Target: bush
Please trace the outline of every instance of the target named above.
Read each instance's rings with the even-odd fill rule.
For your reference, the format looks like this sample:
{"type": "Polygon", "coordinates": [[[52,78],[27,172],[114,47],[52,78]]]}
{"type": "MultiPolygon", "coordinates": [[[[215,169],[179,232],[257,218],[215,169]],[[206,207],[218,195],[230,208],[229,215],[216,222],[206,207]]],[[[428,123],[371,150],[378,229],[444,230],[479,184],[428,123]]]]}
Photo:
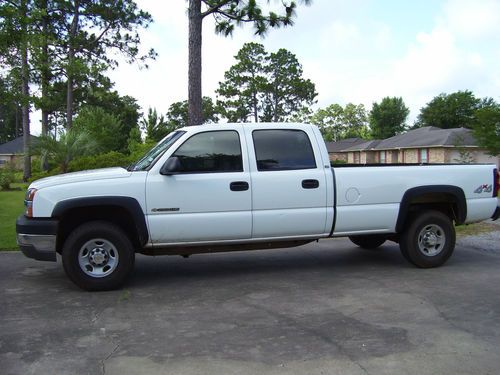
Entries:
{"type": "Polygon", "coordinates": [[[98,155],[81,157],[73,160],[69,163],[68,172],[77,171],[110,167],[124,167],[131,164],[133,160],[132,160],[131,156],[120,153],[115,151],[112,151],[107,153],[98,155]]]}
{"type": "Polygon", "coordinates": [[[15,182],[16,177],[16,173],[14,165],[10,163],[1,168],[0,171],[0,188],[3,190],[11,190],[11,186],[10,185],[14,182],[15,182]]]}
{"type": "Polygon", "coordinates": [[[331,166],[340,165],[347,164],[347,162],[343,160],[330,160],[330,164],[331,166]]]}
{"type": "Polygon", "coordinates": [[[144,143],[140,143],[136,144],[132,147],[129,149],[130,153],[130,158],[132,162],[135,162],[142,158],[148,151],[156,145],[156,142],[152,141],[147,141],[144,143]]]}
{"type": "Polygon", "coordinates": [[[0,188],[3,190],[9,190],[11,189],[10,185],[14,182],[14,177],[13,173],[12,173],[6,169],[1,169],[0,172],[0,188]]]}
{"type": "Polygon", "coordinates": [[[59,169],[57,168],[56,168],[49,171],[41,171],[33,172],[31,177],[28,180],[29,183],[31,183],[36,180],[38,180],[43,178],[52,176],[57,175],[61,173],[59,169]]]}

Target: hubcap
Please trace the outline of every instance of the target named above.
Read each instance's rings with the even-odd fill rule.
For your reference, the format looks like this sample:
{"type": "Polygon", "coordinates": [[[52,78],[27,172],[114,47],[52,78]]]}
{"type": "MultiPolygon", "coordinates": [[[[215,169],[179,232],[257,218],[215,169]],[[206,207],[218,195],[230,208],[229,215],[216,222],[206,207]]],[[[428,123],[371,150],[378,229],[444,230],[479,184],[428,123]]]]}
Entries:
{"type": "Polygon", "coordinates": [[[443,249],[446,241],[445,234],[443,230],[439,225],[435,224],[430,224],[422,228],[418,236],[418,248],[424,255],[429,256],[435,256],[439,254],[443,249]]]}
{"type": "Polygon", "coordinates": [[[84,244],[81,248],[78,255],[78,259],[80,267],[84,273],[92,277],[99,278],[104,277],[112,273],[117,267],[119,259],[118,253],[114,245],[106,239],[92,239],[84,244]]]}

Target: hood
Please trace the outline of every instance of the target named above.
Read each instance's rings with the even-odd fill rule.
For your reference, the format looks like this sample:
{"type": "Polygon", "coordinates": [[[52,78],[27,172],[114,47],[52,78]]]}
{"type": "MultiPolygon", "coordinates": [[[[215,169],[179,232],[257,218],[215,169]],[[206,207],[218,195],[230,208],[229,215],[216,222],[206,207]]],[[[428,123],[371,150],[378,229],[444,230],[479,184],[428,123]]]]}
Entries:
{"type": "Polygon", "coordinates": [[[118,167],[108,168],[99,169],[68,173],[44,178],[34,181],[29,187],[39,189],[47,187],[71,183],[94,180],[105,179],[111,179],[129,177],[132,173],[123,168],[118,167]]]}

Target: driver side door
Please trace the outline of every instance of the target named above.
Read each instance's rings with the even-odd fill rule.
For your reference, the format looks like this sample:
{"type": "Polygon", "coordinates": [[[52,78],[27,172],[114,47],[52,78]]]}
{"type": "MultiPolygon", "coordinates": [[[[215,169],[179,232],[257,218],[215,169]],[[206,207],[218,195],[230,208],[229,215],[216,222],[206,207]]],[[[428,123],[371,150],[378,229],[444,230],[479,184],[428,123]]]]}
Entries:
{"type": "Polygon", "coordinates": [[[252,219],[251,204],[251,188],[246,146],[243,133],[238,130],[213,130],[194,134],[178,147],[171,156],[179,158],[180,170],[172,175],[162,175],[157,171],[148,173],[146,185],[146,194],[147,214],[152,244],[164,244],[247,239],[251,238],[252,219]]]}

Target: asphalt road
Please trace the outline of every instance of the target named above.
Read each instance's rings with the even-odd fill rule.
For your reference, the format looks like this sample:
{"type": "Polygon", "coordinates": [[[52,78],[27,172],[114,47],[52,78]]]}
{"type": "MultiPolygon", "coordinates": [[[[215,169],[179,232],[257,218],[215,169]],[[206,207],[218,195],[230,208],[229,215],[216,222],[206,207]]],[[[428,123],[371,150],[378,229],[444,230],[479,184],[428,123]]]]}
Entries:
{"type": "Polygon", "coordinates": [[[360,250],[345,239],[328,240],[294,249],[199,255],[186,259],[179,257],[138,257],[134,274],[124,289],[112,292],[90,293],[79,290],[65,277],[61,264],[37,262],[23,257],[20,253],[0,253],[0,374],[17,374],[272,374],[499,374],[500,368],[500,230],[479,241],[460,240],[455,253],[444,267],[422,271],[411,266],[402,258],[396,245],[388,243],[378,251],[360,250]]]}

